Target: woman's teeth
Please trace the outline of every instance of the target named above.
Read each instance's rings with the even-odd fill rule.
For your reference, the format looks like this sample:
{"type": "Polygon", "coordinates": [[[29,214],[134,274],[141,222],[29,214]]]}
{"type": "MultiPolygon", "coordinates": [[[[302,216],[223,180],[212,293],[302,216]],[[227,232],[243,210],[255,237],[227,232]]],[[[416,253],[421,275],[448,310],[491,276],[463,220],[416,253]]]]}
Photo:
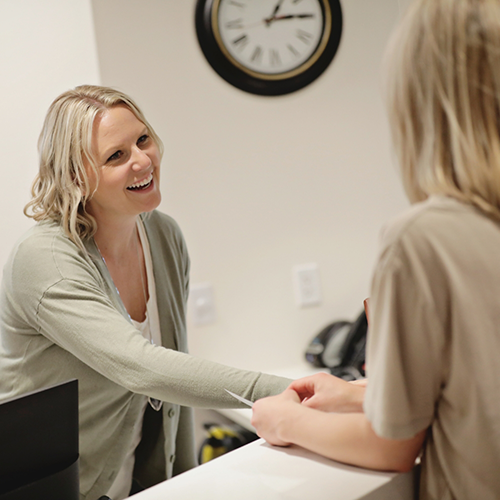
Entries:
{"type": "Polygon", "coordinates": [[[143,180],[128,187],[126,188],[129,190],[141,190],[147,188],[151,183],[153,179],[153,175],[151,173],[147,178],[143,180]]]}

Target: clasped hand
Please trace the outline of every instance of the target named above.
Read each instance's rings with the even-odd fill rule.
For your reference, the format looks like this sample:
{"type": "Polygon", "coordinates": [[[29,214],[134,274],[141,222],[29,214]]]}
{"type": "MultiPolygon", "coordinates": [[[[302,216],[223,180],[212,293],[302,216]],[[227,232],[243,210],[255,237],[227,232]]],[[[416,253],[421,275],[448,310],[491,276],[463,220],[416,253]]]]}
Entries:
{"type": "Polygon", "coordinates": [[[282,393],[278,395],[258,400],[253,407],[252,424],[257,431],[258,435],[273,445],[284,446],[291,444],[291,440],[287,438],[291,433],[291,428],[300,424],[301,420],[307,421],[307,413],[313,410],[334,413],[352,413],[363,412],[362,408],[366,384],[366,380],[347,382],[337,377],[324,373],[320,373],[311,376],[296,380],[282,393]]]}

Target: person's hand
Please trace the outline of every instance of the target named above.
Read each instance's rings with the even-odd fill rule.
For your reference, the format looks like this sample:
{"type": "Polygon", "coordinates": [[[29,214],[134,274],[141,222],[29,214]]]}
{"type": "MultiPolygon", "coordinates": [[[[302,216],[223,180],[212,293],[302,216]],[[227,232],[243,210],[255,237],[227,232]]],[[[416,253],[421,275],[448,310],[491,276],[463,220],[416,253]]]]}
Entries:
{"type": "Polygon", "coordinates": [[[308,407],[326,412],[335,412],[339,413],[352,412],[363,412],[362,406],[364,397],[366,382],[361,382],[356,384],[348,382],[327,373],[319,373],[311,376],[296,380],[290,384],[289,388],[295,391],[304,405],[308,407]]]}
{"type": "Polygon", "coordinates": [[[300,406],[300,400],[296,392],[287,388],[284,392],[278,395],[257,400],[254,404],[252,409],[253,413],[251,421],[252,425],[256,430],[258,435],[263,438],[272,445],[281,446],[287,446],[291,443],[282,438],[282,434],[288,423],[292,418],[295,412],[300,406]]]}

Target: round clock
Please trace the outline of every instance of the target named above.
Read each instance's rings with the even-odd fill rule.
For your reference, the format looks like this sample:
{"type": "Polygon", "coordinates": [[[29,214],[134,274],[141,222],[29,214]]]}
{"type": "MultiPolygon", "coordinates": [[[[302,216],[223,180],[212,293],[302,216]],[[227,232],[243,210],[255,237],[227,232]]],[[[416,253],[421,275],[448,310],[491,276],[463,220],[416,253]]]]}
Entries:
{"type": "Polygon", "coordinates": [[[342,29],[342,13],[339,0],[198,0],[195,15],[197,37],[202,50],[209,63],[220,76],[233,85],[245,91],[262,95],[275,95],[286,94],[302,88],[316,79],[330,64],[339,46],[342,29]]]}

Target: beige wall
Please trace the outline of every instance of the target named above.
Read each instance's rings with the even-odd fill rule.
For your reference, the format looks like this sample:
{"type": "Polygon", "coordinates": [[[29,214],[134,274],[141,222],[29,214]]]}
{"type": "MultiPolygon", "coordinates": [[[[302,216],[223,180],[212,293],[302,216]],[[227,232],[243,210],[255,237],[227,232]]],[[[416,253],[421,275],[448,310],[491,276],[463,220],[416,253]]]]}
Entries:
{"type": "Polygon", "coordinates": [[[380,63],[387,38],[399,14],[398,0],[342,0],[345,20],[343,38],[336,58],[323,76],[304,90],[287,96],[269,98],[251,95],[230,86],[215,73],[201,55],[194,29],[194,0],[92,0],[102,83],[120,88],[134,95],[165,142],[166,152],[163,163],[161,209],[175,217],[185,233],[192,260],[192,283],[209,282],[214,286],[218,320],[211,326],[196,327],[189,323],[190,347],[193,354],[244,367],[263,369],[282,368],[300,361],[309,338],[328,322],[342,317],[353,318],[360,310],[369,290],[369,280],[376,253],[378,234],[382,223],[407,205],[395,171],[381,96],[380,63]],[[294,303],[291,266],[315,261],[320,269],[323,299],[321,306],[300,310],[294,303]]]}
{"type": "Polygon", "coordinates": [[[15,241],[33,223],[22,214],[23,206],[29,201],[31,184],[37,170],[37,140],[47,108],[58,94],[82,82],[99,83],[97,56],[91,11],[90,0],[0,0],[0,149],[2,156],[0,167],[2,181],[0,185],[0,210],[2,238],[0,248],[0,268],[1,270],[15,241]]]}

